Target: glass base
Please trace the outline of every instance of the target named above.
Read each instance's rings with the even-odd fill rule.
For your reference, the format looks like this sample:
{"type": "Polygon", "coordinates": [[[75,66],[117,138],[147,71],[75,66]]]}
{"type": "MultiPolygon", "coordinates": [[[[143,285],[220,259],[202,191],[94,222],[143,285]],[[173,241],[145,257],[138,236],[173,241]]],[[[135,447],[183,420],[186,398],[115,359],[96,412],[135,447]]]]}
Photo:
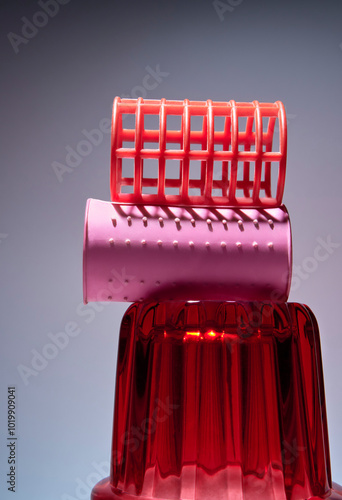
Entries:
{"type": "MultiPolygon", "coordinates": [[[[314,500],[322,500],[326,499],[335,500],[342,500],[342,487],[336,483],[332,483],[331,491],[327,495],[306,497],[292,495],[288,497],[283,489],[278,491],[274,490],[270,496],[265,496],[262,492],[259,485],[259,491],[256,491],[253,498],[250,492],[246,495],[240,491],[237,493],[233,491],[227,492],[226,500],[231,499],[248,500],[268,500],[314,500]]],[[[137,496],[133,494],[127,494],[113,487],[110,482],[110,478],[105,478],[96,485],[92,491],[91,500],[137,500],[138,497],[141,500],[160,500],[155,497],[150,496],[150,497],[137,496]]],[[[212,499],[214,496],[214,492],[208,498],[212,499]]]]}

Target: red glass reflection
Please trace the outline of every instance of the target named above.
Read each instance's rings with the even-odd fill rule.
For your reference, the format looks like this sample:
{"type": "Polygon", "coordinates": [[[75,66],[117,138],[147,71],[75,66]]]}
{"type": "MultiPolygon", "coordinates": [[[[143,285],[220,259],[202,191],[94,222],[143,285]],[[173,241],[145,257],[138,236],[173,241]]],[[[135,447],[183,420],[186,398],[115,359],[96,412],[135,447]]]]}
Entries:
{"type": "Polygon", "coordinates": [[[212,499],[298,499],[342,498],[342,488],[331,485],[326,413],[318,326],[314,316],[306,306],[298,304],[215,302],[192,302],[135,303],[129,308],[122,321],[119,343],[115,405],[111,477],[98,484],[93,491],[92,500],[129,499],[170,499],[197,500],[212,499]]]}

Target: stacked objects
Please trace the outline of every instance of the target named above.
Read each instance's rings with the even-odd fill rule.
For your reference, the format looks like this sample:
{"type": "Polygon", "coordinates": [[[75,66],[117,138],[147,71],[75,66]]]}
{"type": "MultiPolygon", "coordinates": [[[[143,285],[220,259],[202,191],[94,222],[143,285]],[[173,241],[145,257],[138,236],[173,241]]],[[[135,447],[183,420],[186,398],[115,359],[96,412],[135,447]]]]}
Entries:
{"type": "Polygon", "coordinates": [[[111,468],[111,476],[94,487],[92,500],[127,499],[160,499],[205,500],[213,495],[227,499],[296,499],[342,498],[341,488],[331,483],[327,427],[318,326],[313,314],[306,306],[288,303],[292,265],[291,231],[288,212],[282,202],[285,179],[287,138],[285,112],[282,103],[198,102],[115,98],[113,109],[111,168],[111,202],[87,200],[84,246],[84,301],[133,301],[122,321],[119,342],[111,468]]]}

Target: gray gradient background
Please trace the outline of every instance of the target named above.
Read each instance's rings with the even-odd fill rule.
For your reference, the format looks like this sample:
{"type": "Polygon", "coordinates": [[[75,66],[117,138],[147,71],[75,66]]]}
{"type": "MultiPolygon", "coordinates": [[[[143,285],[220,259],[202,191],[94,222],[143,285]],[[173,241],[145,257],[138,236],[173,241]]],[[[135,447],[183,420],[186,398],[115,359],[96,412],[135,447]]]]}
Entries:
{"type": "MultiPolygon", "coordinates": [[[[169,73],[154,91],[147,91],[146,98],[190,99],[284,101],[289,117],[289,145],[287,179],[284,200],[292,219],[295,264],[300,265],[313,255],[319,237],[341,243],[341,165],[342,1],[338,0],[296,2],[243,0],[220,21],[211,1],[92,1],[71,0],[15,54],[7,38],[8,32],[21,33],[23,15],[31,19],[40,8],[37,2],[12,0],[1,4],[1,82],[0,279],[1,285],[0,498],[65,500],[87,498],[86,493],[76,490],[79,481],[94,482],[95,464],[109,460],[112,428],[113,396],[118,328],[127,304],[112,304],[95,311],[93,317],[80,315],[76,310],[82,300],[81,264],[84,208],[87,197],[109,199],[109,134],[60,184],[51,167],[53,161],[65,162],[66,146],[76,147],[83,138],[81,130],[97,128],[101,119],[110,117],[114,95],[132,95],[142,83],[148,66],[169,73]],[[30,365],[32,348],[41,351],[50,340],[47,334],[60,332],[70,320],[77,322],[81,332],[25,386],[18,373],[17,365],[30,365]],[[7,492],[5,483],[6,463],[6,386],[17,385],[18,465],[16,494],[7,492]]],[[[342,483],[341,388],[341,294],[342,244],[291,292],[290,300],[307,303],[317,316],[321,332],[333,475],[335,481],[342,483]]]]}

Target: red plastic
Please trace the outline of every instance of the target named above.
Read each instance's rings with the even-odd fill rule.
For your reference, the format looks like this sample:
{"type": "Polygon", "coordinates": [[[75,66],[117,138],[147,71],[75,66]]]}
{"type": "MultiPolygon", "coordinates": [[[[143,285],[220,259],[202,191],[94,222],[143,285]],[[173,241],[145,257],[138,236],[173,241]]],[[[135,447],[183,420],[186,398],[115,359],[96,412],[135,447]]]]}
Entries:
{"type": "Polygon", "coordinates": [[[94,487],[92,500],[137,500],[163,499],[206,500],[210,498],[231,500],[254,499],[295,500],[330,498],[342,499],[342,488],[331,484],[326,413],[318,327],[314,316],[306,306],[298,304],[215,302],[173,302],[133,304],[124,316],[121,328],[118,355],[111,476],[94,487]]]}
{"type": "Polygon", "coordinates": [[[276,207],[281,205],[285,180],[287,137],[285,110],[282,102],[262,103],[255,101],[248,103],[227,102],[172,101],[162,100],[124,99],[116,97],[114,101],[112,127],[111,178],[111,193],[113,202],[156,205],[276,207]]]}

